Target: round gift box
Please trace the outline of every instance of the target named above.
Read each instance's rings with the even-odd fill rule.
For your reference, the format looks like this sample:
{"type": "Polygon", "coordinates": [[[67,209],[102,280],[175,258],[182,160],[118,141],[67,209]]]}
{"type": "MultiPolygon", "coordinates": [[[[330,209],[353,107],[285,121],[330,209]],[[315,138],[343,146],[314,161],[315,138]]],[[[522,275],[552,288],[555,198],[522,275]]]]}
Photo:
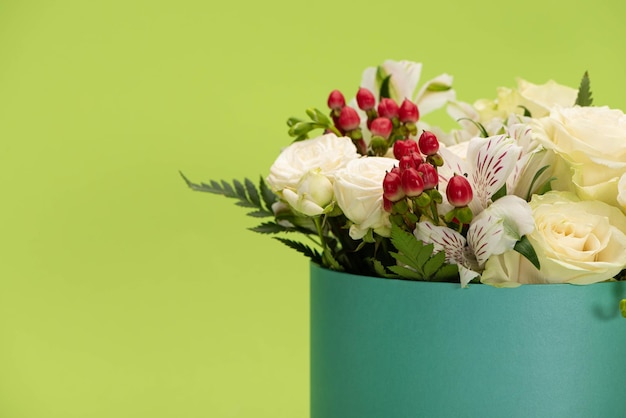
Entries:
{"type": "Polygon", "coordinates": [[[497,288],[477,283],[462,289],[459,284],[419,282],[376,278],[330,271],[311,263],[311,418],[506,417],[626,417],[626,320],[619,314],[619,301],[626,296],[626,282],[600,283],[586,286],[566,285],[526,285],[515,288],[497,288]]]}

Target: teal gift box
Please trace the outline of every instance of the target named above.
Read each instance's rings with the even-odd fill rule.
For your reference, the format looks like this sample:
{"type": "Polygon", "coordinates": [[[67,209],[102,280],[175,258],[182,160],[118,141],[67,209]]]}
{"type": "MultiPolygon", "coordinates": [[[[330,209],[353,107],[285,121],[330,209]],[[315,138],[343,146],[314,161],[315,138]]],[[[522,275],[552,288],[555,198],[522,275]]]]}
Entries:
{"type": "Polygon", "coordinates": [[[477,283],[462,289],[459,284],[406,281],[360,276],[327,270],[311,263],[311,418],[498,417],[626,417],[626,396],[623,389],[626,378],[626,321],[619,313],[619,301],[626,296],[626,282],[612,282],[581,286],[564,284],[526,285],[515,288],[497,288],[477,283]]]}

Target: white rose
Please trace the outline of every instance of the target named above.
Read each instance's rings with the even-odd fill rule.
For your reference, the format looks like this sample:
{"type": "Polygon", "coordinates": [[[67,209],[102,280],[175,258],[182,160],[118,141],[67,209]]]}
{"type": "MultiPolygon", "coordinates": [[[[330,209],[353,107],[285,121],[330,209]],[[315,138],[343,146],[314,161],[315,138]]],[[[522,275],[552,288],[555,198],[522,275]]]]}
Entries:
{"type": "Polygon", "coordinates": [[[370,228],[380,235],[388,236],[390,229],[388,214],[383,208],[383,191],[382,184],[387,171],[390,171],[398,160],[382,157],[365,157],[350,161],[346,167],[337,173],[334,186],[334,190],[336,202],[346,216],[353,224],[350,228],[349,233],[352,239],[361,239],[370,228]]]}
{"type": "Polygon", "coordinates": [[[336,172],[346,166],[348,162],[359,157],[356,148],[349,137],[338,137],[333,134],[327,134],[316,138],[295,142],[283,150],[271,167],[267,181],[273,191],[280,192],[287,187],[295,191],[303,177],[311,171],[318,170],[320,174],[326,177],[333,183],[336,172]]]}
{"type": "Polygon", "coordinates": [[[314,216],[321,215],[333,199],[333,185],[327,177],[321,174],[319,168],[308,172],[300,181],[294,190],[288,187],[283,189],[282,194],[285,201],[296,210],[308,216],[314,216]]]}
{"type": "Polygon", "coordinates": [[[620,110],[603,107],[582,107],[576,106],[569,108],[554,108],[549,117],[536,120],[536,138],[547,148],[551,148],[566,161],[572,172],[571,180],[579,197],[586,200],[600,200],[619,207],[617,200],[619,179],[626,173],[626,115],[620,110]]]}
{"type": "Polygon", "coordinates": [[[492,257],[488,260],[481,280],[485,283],[500,285],[510,283],[567,283],[584,284],[593,283],[610,279],[626,267],[626,216],[615,208],[599,201],[580,201],[574,194],[566,192],[550,192],[542,196],[534,195],[530,203],[535,221],[535,230],[527,236],[536,251],[541,267],[540,271],[533,267],[531,263],[514,251],[492,257]]]}
{"type": "Polygon", "coordinates": [[[556,107],[569,107],[574,105],[577,95],[577,90],[566,86],[561,85],[552,80],[541,85],[537,85],[522,79],[517,80],[518,85],[517,89],[512,89],[504,87],[497,88],[497,100],[491,100],[484,99],[477,101],[474,105],[480,115],[480,120],[483,124],[495,119],[505,120],[512,113],[523,114],[525,107],[531,113],[532,117],[537,118],[548,116],[551,110],[556,107]]]}

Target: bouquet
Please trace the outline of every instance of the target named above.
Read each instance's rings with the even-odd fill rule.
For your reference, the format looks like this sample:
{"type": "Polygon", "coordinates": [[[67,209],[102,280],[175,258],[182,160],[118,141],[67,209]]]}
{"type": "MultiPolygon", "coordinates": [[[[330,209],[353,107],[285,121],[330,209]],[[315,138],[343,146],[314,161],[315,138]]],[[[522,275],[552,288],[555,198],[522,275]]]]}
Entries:
{"type": "MultiPolygon", "coordinates": [[[[257,184],[249,179],[195,183],[182,176],[192,190],[224,195],[251,209],[249,216],[269,219],[251,230],[274,237],[325,268],[357,274],[397,279],[459,282],[463,287],[475,282],[505,287],[534,283],[561,283],[584,284],[624,279],[626,272],[626,117],[621,110],[593,106],[589,78],[586,72],[577,90],[551,81],[538,85],[519,79],[516,88],[498,88],[495,99],[483,99],[470,104],[457,100],[450,75],[443,74],[420,86],[421,63],[386,61],[382,65],[366,69],[354,98],[347,102],[344,94],[336,89],[327,96],[328,110],[306,109],[306,118],[288,118],[287,124],[292,143],[282,150],[266,175],[257,184]],[[450,131],[427,124],[421,117],[443,107],[458,125],[450,131]]],[[[626,302],[622,301],[622,311],[626,316],[626,302]]]]}

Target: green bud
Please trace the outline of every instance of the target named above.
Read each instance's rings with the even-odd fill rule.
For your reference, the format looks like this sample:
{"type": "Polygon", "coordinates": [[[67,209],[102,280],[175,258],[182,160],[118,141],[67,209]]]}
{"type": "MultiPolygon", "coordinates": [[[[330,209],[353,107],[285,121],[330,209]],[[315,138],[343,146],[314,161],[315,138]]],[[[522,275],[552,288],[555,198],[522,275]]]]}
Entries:
{"type": "Polygon", "coordinates": [[[398,214],[404,214],[408,212],[409,208],[409,207],[405,199],[403,199],[393,204],[393,213],[398,214]]]}
{"type": "Polygon", "coordinates": [[[468,224],[472,221],[473,217],[473,214],[471,210],[468,206],[463,206],[465,207],[458,207],[453,210],[455,212],[455,216],[460,223],[464,224],[468,224]]]}
{"type": "Polygon", "coordinates": [[[439,154],[435,154],[427,157],[427,162],[435,166],[435,167],[439,167],[443,166],[443,159],[439,154]]]}
{"type": "Polygon", "coordinates": [[[426,191],[429,195],[432,201],[433,201],[438,204],[441,204],[443,200],[442,197],[441,193],[436,189],[431,189],[426,191]]]}
{"type": "Polygon", "coordinates": [[[416,124],[411,122],[408,122],[404,125],[409,134],[416,136],[417,134],[417,128],[416,124]]]}
{"type": "Polygon", "coordinates": [[[347,136],[351,138],[353,141],[362,139],[363,137],[361,130],[358,127],[357,129],[347,132],[347,136]]]}
{"type": "Polygon", "coordinates": [[[388,143],[386,139],[380,136],[373,136],[370,141],[370,145],[372,149],[377,156],[383,156],[386,154],[389,147],[388,143]]]}
{"type": "Polygon", "coordinates": [[[413,198],[413,201],[415,205],[421,208],[424,208],[430,205],[431,200],[430,196],[426,193],[421,193],[420,195],[413,198]]]}

